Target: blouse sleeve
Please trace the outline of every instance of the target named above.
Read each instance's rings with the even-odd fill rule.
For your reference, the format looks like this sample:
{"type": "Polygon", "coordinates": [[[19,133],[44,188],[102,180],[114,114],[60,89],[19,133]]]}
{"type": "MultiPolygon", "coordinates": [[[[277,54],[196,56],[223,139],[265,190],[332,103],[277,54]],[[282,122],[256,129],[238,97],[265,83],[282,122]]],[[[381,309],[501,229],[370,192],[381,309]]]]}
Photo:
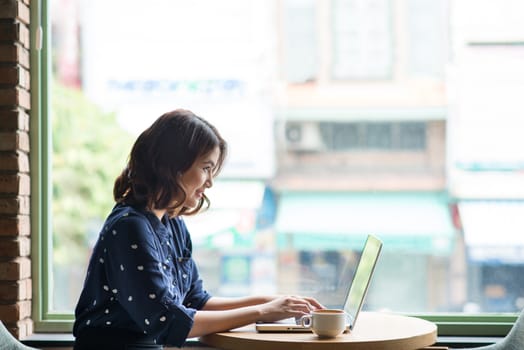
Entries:
{"type": "Polygon", "coordinates": [[[170,287],[172,282],[163,271],[164,265],[158,252],[160,248],[151,227],[146,219],[139,216],[130,215],[117,221],[105,236],[105,268],[108,279],[106,288],[117,297],[121,305],[144,333],[153,336],[162,343],[182,346],[192,328],[195,309],[186,307],[182,304],[183,296],[177,295],[176,289],[170,287]]]}

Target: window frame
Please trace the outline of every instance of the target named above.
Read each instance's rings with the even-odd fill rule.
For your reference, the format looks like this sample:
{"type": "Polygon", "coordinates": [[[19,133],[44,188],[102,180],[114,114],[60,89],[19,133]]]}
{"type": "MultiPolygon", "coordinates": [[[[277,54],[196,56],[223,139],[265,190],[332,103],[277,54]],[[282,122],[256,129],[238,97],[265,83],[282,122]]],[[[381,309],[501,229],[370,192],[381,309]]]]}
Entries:
{"type": "MultiPolygon", "coordinates": [[[[52,241],[51,236],[52,232],[50,224],[51,184],[51,171],[50,167],[51,153],[51,131],[48,124],[50,115],[49,88],[51,83],[50,44],[50,18],[48,0],[33,0],[30,7],[31,65],[31,101],[30,122],[31,134],[30,138],[31,146],[30,158],[31,170],[31,223],[32,239],[33,319],[36,332],[71,332],[74,319],[74,314],[50,312],[48,299],[51,286],[49,282],[52,277],[49,272],[52,241]],[[43,33],[40,38],[41,48],[36,47],[38,33],[43,33]]],[[[510,330],[518,315],[514,314],[485,314],[471,315],[463,313],[423,314],[415,314],[405,313],[409,316],[419,317],[437,323],[439,336],[504,336],[510,330]]]]}
{"type": "Polygon", "coordinates": [[[31,134],[30,138],[31,146],[30,158],[31,168],[31,197],[32,265],[32,314],[36,332],[71,332],[74,319],[74,314],[54,313],[49,311],[49,298],[50,282],[49,264],[52,245],[50,223],[51,185],[50,168],[51,132],[48,124],[49,116],[49,110],[50,62],[50,39],[48,2],[44,0],[36,0],[31,3],[30,13],[31,57],[31,109],[30,122],[31,134]],[[37,43],[41,47],[36,47],[37,43]]]}

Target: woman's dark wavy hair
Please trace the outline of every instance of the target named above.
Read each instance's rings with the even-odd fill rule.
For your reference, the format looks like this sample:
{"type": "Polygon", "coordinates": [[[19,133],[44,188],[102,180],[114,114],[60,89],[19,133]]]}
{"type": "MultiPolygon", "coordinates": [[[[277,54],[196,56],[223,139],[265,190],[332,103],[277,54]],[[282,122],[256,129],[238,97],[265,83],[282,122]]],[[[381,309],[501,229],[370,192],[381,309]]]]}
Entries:
{"type": "Polygon", "coordinates": [[[187,110],[178,109],[167,113],[159,117],[149,128],[142,132],[133,145],[125,168],[115,181],[113,191],[113,195],[116,202],[152,209],[166,209],[171,218],[178,209],[180,214],[190,215],[197,214],[206,203],[206,209],[210,204],[209,198],[204,195],[195,209],[182,206],[187,195],[179,183],[180,175],[187,171],[198,158],[207,154],[218,146],[219,152],[219,158],[214,171],[215,177],[222,167],[227,153],[227,144],[215,127],[202,118],[187,110]],[[175,202],[175,198],[182,198],[180,202],[175,202]]]}

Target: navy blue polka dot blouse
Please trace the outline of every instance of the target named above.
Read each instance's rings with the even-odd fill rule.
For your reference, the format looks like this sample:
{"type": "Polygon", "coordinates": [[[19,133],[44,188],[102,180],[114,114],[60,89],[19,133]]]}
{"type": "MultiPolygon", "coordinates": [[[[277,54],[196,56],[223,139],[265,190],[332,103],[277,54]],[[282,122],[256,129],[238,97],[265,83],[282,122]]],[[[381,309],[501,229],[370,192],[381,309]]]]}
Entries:
{"type": "Polygon", "coordinates": [[[203,288],[196,266],[191,256],[192,248],[190,237],[182,218],[167,219],[167,216],[161,221],[152,213],[125,205],[116,205],[105,223],[94,248],[89,264],[84,286],[75,311],[76,318],[73,330],[75,337],[87,327],[117,328],[142,334],[160,344],[182,346],[193,324],[194,313],[205,305],[210,296],[203,288]]]}

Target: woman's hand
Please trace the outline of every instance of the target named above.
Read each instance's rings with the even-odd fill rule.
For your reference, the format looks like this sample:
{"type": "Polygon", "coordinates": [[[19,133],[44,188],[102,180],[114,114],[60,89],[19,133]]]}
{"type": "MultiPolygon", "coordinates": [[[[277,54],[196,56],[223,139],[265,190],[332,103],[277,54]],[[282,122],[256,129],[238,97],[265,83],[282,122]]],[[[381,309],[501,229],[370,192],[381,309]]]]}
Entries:
{"type": "Polygon", "coordinates": [[[223,298],[211,298],[202,310],[198,311],[195,315],[193,326],[188,337],[196,337],[208,334],[227,330],[247,325],[258,321],[271,322],[293,317],[298,318],[311,312],[312,310],[324,308],[320,303],[313,298],[296,296],[285,296],[269,297],[252,297],[227,299],[223,298]]]}
{"type": "Polygon", "coordinates": [[[293,317],[298,318],[309,313],[314,310],[324,308],[320,303],[313,298],[296,296],[280,296],[269,302],[260,305],[261,316],[260,321],[268,322],[272,322],[287,318],[293,317]]]}

